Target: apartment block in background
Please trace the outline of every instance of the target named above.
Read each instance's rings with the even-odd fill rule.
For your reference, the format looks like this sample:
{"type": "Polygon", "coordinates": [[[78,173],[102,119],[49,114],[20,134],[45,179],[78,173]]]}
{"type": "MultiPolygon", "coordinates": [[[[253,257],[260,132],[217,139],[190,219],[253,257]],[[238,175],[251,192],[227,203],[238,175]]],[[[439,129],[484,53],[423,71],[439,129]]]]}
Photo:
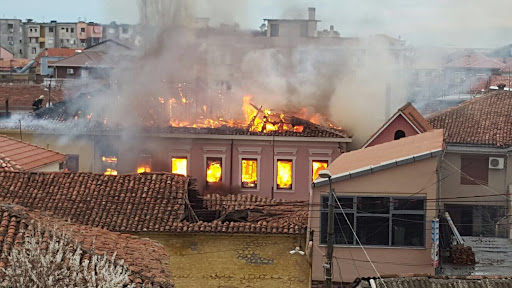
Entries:
{"type": "Polygon", "coordinates": [[[41,49],[45,47],[44,42],[44,37],[41,37],[41,25],[35,22],[31,19],[27,19],[23,26],[23,41],[25,54],[24,52],[24,58],[30,59],[34,59],[41,51],[41,49]],[[42,44],[41,42],[42,39],[42,44]]]}
{"type": "Polygon", "coordinates": [[[24,54],[23,39],[23,24],[21,20],[17,19],[0,19],[0,45],[13,54],[15,58],[23,58],[24,54]]]}

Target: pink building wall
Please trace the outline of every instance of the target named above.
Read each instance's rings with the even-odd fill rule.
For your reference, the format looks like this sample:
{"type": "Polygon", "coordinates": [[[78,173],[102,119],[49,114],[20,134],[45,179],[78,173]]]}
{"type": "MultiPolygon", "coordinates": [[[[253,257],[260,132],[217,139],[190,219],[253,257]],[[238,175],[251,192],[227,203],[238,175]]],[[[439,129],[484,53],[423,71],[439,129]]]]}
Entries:
{"type": "Polygon", "coordinates": [[[10,60],[14,59],[14,58],[13,54],[4,48],[2,47],[0,47],[0,60],[10,60]]]}
{"type": "Polygon", "coordinates": [[[102,38],[103,36],[103,27],[100,25],[93,24],[95,25],[90,24],[92,25],[87,25],[87,30],[86,28],[87,34],[87,38],[102,38]]]}
{"type": "MultiPolygon", "coordinates": [[[[310,188],[312,180],[312,160],[326,160],[330,163],[336,159],[341,154],[340,147],[345,152],[345,143],[320,141],[316,142],[284,141],[276,141],[272,144],[272,137],[269,141],[253,140],[239,140],[219,139],[182,139],[160,138],[149,138],[139,141],[125,141],[135,144],[122,147],[119,152],[118,169],[119,173],[134,173],[137,168],[137,156],[147,150],[152,157],[153,172],[160,171],[171,172],[171,157],[187,157],[189,161],[189,171],[188,175],[196,179],[200,191],[204,191],[206,187],[206,157],[223,158],[223,177],[222,182],[225,190],[230,190],[244,194],[249,194],[286,200],[302,200],[306,201],[310,199],[310,188]],[[290,159],[294,161],[294,179],[292,191],[273,190],[276,170],[275,165],[276,158],[283,159],[290,159]],[[258,159],[259,170],[258,189],[241,189],[241,165],[240,158],[247,158],[258,159]]],[[[95,172],[102,173],[98,165],[95,172]]],[[[96,159],[101,159],[101,155],[95,155],[96,159]]]]}
{"type": "Polygon", "coordinates": [[[380,134],[367,145],[367,147],[375,146],[376,145],[389,142],[394,140],[394,135],[397,130],[401,130],[405,132],[406,137],[407,137],[419,134],[415,128],[401,115],[398,115],[380,134]]]}
{"type": "MultiPolygon", "coordinates": [[[[426,197],[427,201],[426,212],[426,219],[425,246],[416,248],[400,248],[376,246],[364,246],[369,257],[373,262],[378,272],[382,275],[396,275],[412,273],[417,274],[435,274],[431,262],[431,221],[435,217],[436,181],[435,173],[437,165],[437,158],[431,158],[388,169],[347,180],[333,183],[333,188],[338,196],[344,195],[351,196],[398,196],[407,197],[413,195],[426,197]]],[[[357,246],[335,245],[334,254],[341,268],[340,272],[335,260],[333,267],[334,281],[341,282],[340,275],[343,275],[343,282],[350,282],[359,277],[375,277],[376,274],[361,248],[357,246]]],[[[311,206],[309,228],[314,231],[313,246],[312,280],[320,281],[324,279],[324,272],[322,264],[325,263],[326,245],[320,245],[320,212],[317,206],[311,206]]],[[[321,203],[321,195],[328,195],[329,185],[313,188],[312,203],[321,203]]]]}
{"type": "Polygon", "coordinates": [[[78,39],[83,40],[87,39],[87,23],[83,22],[78,22],[77,25],[77,35],[78,39]],[[85,27],[85,32],[81,32],[83,27],[84,29],[85,27]]]}

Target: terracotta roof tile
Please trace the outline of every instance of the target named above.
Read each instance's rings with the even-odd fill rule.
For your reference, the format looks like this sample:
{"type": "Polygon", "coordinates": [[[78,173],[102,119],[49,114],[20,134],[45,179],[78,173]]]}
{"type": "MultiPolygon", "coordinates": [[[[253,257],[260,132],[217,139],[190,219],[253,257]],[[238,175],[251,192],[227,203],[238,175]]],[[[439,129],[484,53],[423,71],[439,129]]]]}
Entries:
{"type": "Polygon", "coordinates": [[[19,171],[25,170],[26,171],[32,170],[57,162],[63,162],[67,159],[65,155],[57,152],[36,146],[29,143],[23,142],[6,136],[0,135],[0,170],[4,169],[14,171],[14,170],[19,171]]]}
{"type": "MultiPolygon", "coordinates": [[[[0,84],[0,107],[3,111],[5,108],[5,100],[9,98],[9,106],[11,110],[32,110],[32,103],[38,98],[42,95],[45,96],[44,100],[43,105],[46,105],[48,98],[48,93],[43,86],[39,85],[15,84],[7,84],[3,83],[5,84],[0,84]]],[[[65,90],[58,88],[52,88],[51,93],[52,102],[59,101],[63,100],[69,92],[65,90]]]]}
{"type": "Polygon", "coordinates": [[[502,69],[505,65],[504,63],[492,58],[490,58],[482,54],[478,53],[472,53],[474,54],[467,55],[463,57],[453,61],[445,65],[446,68],[478,68],[497,69],[502,69]]]}
{"type": "Polygon", "coordinates": [[[260,197],[244,195],[232,196],[218,196],[213,195],[202,197],[190,186],[190,178],[164,173],[154,173],[111,176],[87,173],[40,173],[18,172],[0,172],[0,201],[49,212],[56,216],[80,224],[103,228],[110,231],[134,233],[138,232],[197,233],[256,233],[295,234],[304,233],[307,225],[307,205],[301,202],[281,202],[260,197]],[[187,204],[193,202],[194,210],[190,210],[187,204]],[[240,219],[235,217],[239,211],[244,216],[240,219]],[[274,229],[265,229],[270,225],[274,229]]]}
{"type": "MultiPolygon", "coordinates": [[[[70,235],[74,241],[81,244],[86,254],[84,258],[89,258],[92,252],[100,255],[105,253],[111,258],[115,252],[118,259],[123,259],[125,263],[132,272],[132,278],[134,282],[151,281],[154,287],[172,287],[169,257],[162,245],[148,239],[140,239],[134,236],[127,237],[122,234],[88,226],[75,224],[55,218],[42,212],[29,210],[20,206],[0,204],[0,236],[0,244],[2,255],[6,254],[14,247],[21,244],[26,233],[34,229],[39,225],[44,229],[56,229],[70,235]]],[[[0,262],[2,267],[7,267],[7,258],[2,258],[0,262]]]]}
{"type": "MultiPolygon", "coordinates": [[[[429,288],[433,287],[440,288],[482,288],[493,287],[512,288],[512,279],[509,277],[503,277],[499,278],[491,277],[474,276],[462,277],[414,277],[386,278],[382,276],[384,279],[381,281],[376,279],[374,280],[377,288],[385,287],[390,288],[412,287],[417,288],[429,288]]],[[[357,288],[368,288],[372,287],[368,279],[362,281],[357,285],[352,287],[357,288]]]]}
{"type": "Polygon", "coordinates": [[[498,147],[508,147],[512,146],[512,94],[509,92],[495,92],[465,102],[456,107],[441,112],[431,116],[427,119],[435,129],[444,129],[446,143],[457,144],[484,145],[498,147]]]}
{"type": "Polygon", "coordinates": [[[333,176],[370,166],[375,166],[389,161],[433,151],[443,149],[443,130],[433,130],[424,133],[377,145],[345,153],[339,157],[327,168],[333,176]]]}

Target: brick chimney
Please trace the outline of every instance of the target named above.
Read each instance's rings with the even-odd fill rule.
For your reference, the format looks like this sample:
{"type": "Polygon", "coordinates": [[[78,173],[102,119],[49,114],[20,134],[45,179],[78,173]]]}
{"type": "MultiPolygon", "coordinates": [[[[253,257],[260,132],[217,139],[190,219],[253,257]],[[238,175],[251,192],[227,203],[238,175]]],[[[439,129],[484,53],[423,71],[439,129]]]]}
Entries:
{"type": "Polygon", "coordinates": [[[309,8],[308,9],[308,20],[316,20],[316,8],[311,7],[309,8]]]}

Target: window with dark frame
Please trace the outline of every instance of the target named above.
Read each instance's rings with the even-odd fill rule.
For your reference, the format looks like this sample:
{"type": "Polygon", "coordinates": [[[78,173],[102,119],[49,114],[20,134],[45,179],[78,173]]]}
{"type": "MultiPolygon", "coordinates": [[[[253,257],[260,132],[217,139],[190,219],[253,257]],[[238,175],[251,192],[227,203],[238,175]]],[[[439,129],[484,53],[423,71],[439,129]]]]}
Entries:
{"type": "MultiPolygon", "coordinates": [[[[424,247],[425,243],[425,197],[364,197],[338,196],[337,198],[343,209],[347,218],[346,220],[338,205],[335,202],[335,235],[334,243],[338,245],[357,245],[356,240],[349,225],[350,224],[353,228],[362,245],[367,245],[397,247],[424,247]]],[[[325,245],[327,241],[328,201],[328,196],[323,196],[320,222],[321,226],[320,242],[325,245]]]]}
{"type": "Polygon", "coordinates": [[[485,156],[461,156],[461,167],[460,184],[465,185],[488,185],[488,179],[489,167],[488,169],[489,161],[489,157],[485,156]]]}
{"type": "Polygon", "coordinates": [[[54,27],[49,27],[49,33],[54,33],[54,27]]]}
{"type": "Polygon", "coordinates": [[[270,37],[278,37],[279,35],[279,24],[270,24],[270,37]]]}
{"type": "Polygon", "coordinates": [[[71,172],[79,172],[79,155],[75,154],[69,154],[67,155],[66,156],[66,160],[65,167],[66,171],[71,172]]]}

